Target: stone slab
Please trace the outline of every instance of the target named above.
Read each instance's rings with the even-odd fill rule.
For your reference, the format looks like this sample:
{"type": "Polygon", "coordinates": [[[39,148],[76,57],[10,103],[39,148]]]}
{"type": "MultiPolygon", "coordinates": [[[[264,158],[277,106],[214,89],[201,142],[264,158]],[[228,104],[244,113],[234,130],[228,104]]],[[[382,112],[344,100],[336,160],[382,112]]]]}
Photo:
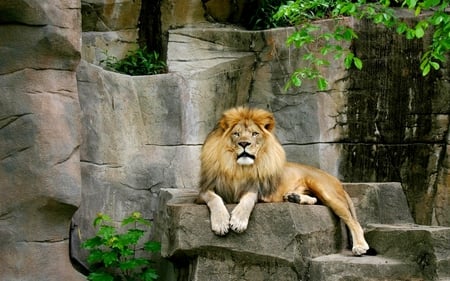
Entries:
{"type": "Polygon", "coordinates": [[[427,226],[411,224],[385,225],[374,224],[368,226],[373,228],[367,231],[366,236],[368,243],[379,253],[384,256],[400,259],[414,264],[424,274],[422,275],[430,280],[440,278],[450,278],[450,227],[445,227],[427,226]]]}
{"type": "Polygon", "coordinates": [[[349,254],[336,254],[318,257],[311,260],[309,276],[309,281],[333,281],[356,280],[372,281],[403,280],[410,280],[419,281],[425,279],[416,277],[421,274],[415,265],[398,259],[388,258],[383,256],[361,257],[355,257],[349,254]]]}

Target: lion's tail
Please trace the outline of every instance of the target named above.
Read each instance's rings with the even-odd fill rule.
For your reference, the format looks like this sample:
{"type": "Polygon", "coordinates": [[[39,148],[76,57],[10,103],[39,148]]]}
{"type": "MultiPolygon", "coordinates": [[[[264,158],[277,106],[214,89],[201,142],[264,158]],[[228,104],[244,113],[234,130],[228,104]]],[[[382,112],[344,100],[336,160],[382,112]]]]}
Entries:
{"type": "Polygon", "coordinates": [[[356,220],[357,220],[357,217],[354,205],[352,200],[347,192],[345,192],[345,196],[351,213],[352,217],[356,220]]]}

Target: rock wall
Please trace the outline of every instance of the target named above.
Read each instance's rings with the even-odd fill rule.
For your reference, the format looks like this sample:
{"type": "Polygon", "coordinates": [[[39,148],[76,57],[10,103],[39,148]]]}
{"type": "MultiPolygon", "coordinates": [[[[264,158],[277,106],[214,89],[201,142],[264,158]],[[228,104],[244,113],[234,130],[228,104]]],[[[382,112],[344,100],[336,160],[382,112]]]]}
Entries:
{"type": "Polygon", "coordinates": [[[0,279],[9,281],[20,280],[86,280],[83,276],[73,269],[69,257],[69,227],[71,218],[78,207],[81,199],[80,146],[80,109],[75,71],[80,59],[80,6],[78,1],[66,0],[56,3],[46,0],[18,1],[1,1],[0,8],[0,194],[0,279]]]}
{"type": "Polygon", "coordinates": [[[348,129],[348,135],[342,138],[343,146],[343,158],[340,170],[344,179],[348,181],[401,181],[407,196],[413,216],[418,224],[429,224],[449,225],[448,181],[446,179],[444,162],[446,158],[448,145],[450,100],[449,91],[449,72],[448,65],[444,65],[440,71],[431,73],[428,77],[423,77],[418,67],[424,45],[423,41],[406,39],[367,22],[362,22],[358,28],[359,39],[353,43],[356,54],[364,60],[364,71],[352,71],[350,75],[351,79],[348,89],[347,104],[345,111],[348,129]],[[447,185],[447,191],[442,190],[442,185],[447,185]],[[444,201],[447,206],[442,206],[444,201]]]}

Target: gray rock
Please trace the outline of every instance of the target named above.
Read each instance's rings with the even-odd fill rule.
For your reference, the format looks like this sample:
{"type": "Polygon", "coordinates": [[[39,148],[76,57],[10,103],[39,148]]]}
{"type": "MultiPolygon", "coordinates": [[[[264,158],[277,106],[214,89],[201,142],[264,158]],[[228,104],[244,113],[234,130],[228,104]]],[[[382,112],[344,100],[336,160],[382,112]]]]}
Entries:
{"type": "Polygon", "coordinates": [[[388,257],[396,258],[414,265],[417,269],[414,271],[420,271],[422,276],[426,280],[445,280],[450,278],[450,258],[449,254],[450,248],[450,227],[436,227],[410,224],[392,225],[380,225],[376,224],[370,226],[371,228],[366,235],[368,243],[378,251],[382,255],[388,257]]]}
{"type": "Polygon", "coordinates": [[[366,257],[356,257],[346,254],[333,254],[312,259],[311,262],[309,276],[309,281],[343,281],[347,280],[376,281],[401,280],[414,280],[416,281],[427,280],[420,277],[421,273],[413,264],[397,259],[390,258],[382,256],[366,257]]]}
{"type": "MultiPolygon", "coordinates": [[[[348,249],[347,234],[337,217],[326,207],[318,205],[309,206],[290,203],[261,203],[256,205],[251,217],[248,228],[244,233],[238,234],[232,232],[223,237],[215,236],[210,229],[209,212],[206,206],[193,204],[199,191],[186,189],[161,189],[160,202],[155,234],[162,240],[162,256],[170,260],[175,268],[174,275],[180,274],[182,280],[237,280],[244,278],[251,280],[301,280],[431,280],[448,278],[448,251],[450,228],[418,226],[411,223],[413,218],[407,211],[406,199],[399,183],[369,183],[343,184],[351,196],[362,224],[366,229],[366,236],[370,246],[377,252],[378,256],[354,257],[348,249]]],[[[230,211],[236,205],[226,205],[230,211]]]]}
{"type": "Polygon", "coordinates": [[[78,99],[75,69],[79,61],[80,51],[79,1],[59,1],[57,5],[50,1],[1,1],[0,6],[0,35],[1,39],[0,60],[0,190],[0,280],[33,280],[40,281],[85,280],[85,278],[73,268],[69,258],[69,226],[71,218],[78,207],[81,199],[80,148],[80,108],[78,99]]]}

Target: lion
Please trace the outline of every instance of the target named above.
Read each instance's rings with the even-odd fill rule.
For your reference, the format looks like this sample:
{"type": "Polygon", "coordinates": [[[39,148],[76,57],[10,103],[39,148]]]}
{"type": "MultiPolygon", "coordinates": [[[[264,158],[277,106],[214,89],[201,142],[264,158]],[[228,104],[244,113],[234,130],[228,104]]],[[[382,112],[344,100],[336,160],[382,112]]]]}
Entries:
{"type": "Polygon", "coordinates": [[[363,230],[357,219],[354,206],[349,196],[338,179],[331,175],[317,168],[292,162],[287,162],[284,149],[274,134],[275,122],[273,114],[263,109],[244,107],[235,107],[224,112],[216,126],[208,135],[202,148],[201,155],[200,185],[197,203],[206,204],[210,211],[211,229],[217,235],[222,236],[227,234],[230,229],[236,233],[240,233],[246,230],[252,210],[257,202],[291,202],[311,205],[317,203],[318,199],[344,221],[350,231],[353,244],[352,250],[353,254],[359,256],[365,254],[370,247],[365,239],[363,230]],[[230,214],[224,205],[238,203],[230,214]]]}

